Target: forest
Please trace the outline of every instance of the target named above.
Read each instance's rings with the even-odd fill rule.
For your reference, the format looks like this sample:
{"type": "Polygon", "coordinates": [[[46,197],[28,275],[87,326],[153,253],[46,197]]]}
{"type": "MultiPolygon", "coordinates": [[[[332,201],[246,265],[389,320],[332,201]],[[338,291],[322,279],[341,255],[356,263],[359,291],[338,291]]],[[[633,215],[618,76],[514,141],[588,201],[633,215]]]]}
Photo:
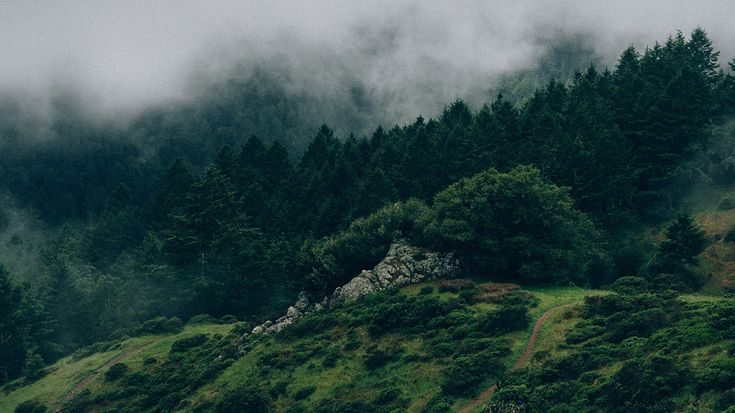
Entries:
{"type": "MultiPolygon", "coordinates": [[[[34,383],[55,361],[103,343],[153,332],[179,332],[189,319],[230,319],[251,325],[281,315],[302,290],[317,301],[382,259],[393,242],[401,240],[431,251],[450,252],[460,258],[463,279],[480,277],[534,288],[577,287],[612,291],[609,295],[587,297],[576,314],[580,321],[567,333],[565,356],[548,360],[542,369],[507,371],[487,411],[561,412],[566,411],[685,412],[677,387],[696,395],[715,390],[717,412],[734,405],[732,302],[688,303],[678,297],[698,291],[708,281],[697,257],[713,242],[682,202],[702,182],[724,189],[735,184],[730,124],[735,115],[735,60],[722,62],[703,28],[685,34],[678,32],[644,49],[626,48],[612,68],[589,66],[562,78],[549,80],[523,98],[503,95],[476,109],[458,98],[434,118],[417,117],[408,124],[374,128],[368,135],[340,134],[327,125],[316,126],[310,136],[295,102],[265,72],[245,83],[225,84],[210,99],[146,111],[125,127],[97,122],[69,101],[59,105],[52,123],[53,139],[34,138],[20,104],[9,98],[0,103],[0,194],[0,227],[4,265],[0,265],[0,385],[34,383]],[[714,361],[695,371],[675,357],[712,339],[729,342],[729,358],[714,361]],[[19,231],[19,215],[37,228],[37,237],[19,231]],[[606,378],[595,370],[614,362],[623,366],[606,378]],[[641,235],[653,228],[663,229],[655,239],[641,235]],[[263,134],[242,136],[254,127],[263,134]]],[[[449,357],[451,373],[424,411],[450,411],[454,398],[474,392],[483,375],[470,367],[479,363],[500,368],[511,349],[504,336],[528,327],[535,302],[524,296],[505,299],[495,314],[506,322],[475,315],[477,287],[469,285],[446,303],[430,295],[389,292],[295,325],[274,340],[318,340],[310,327],[342,325],[366,326],[373,338],[393,333],[430,343],[434,357],[449,357]],[[444,329],[464,346],[454,350],[448,337],[431,336],[417,327],[444,329]],[[385,316],[393,310],[404,314],[404,321],[385,316]]],[[[334,403],[291,411],[405,411],[396,389],[364,404],[334,403]]],[[[216,412],[253,402],[252,411],[265,411],[281,394],[271,386],[269,393],[232,394],[217,402],[216,412]]],[[[202,360],[223,349],[205,339],[200,343],[181,344],[179,362],[198,370],[202,360]]],[[[154,392],[128,403],[123,411],[172,411],[154,392]]],[[[260,354],[274,376],[294,367],[276,354],[260,354]]],[[[392,362],[391,349],[375,348],[370,371],[392,362]]],[[[123,400],[140,389],[130,377],[119,393],[104,396],[123,400]]],[[[209,371],[181,386],[203,386],[220,373],[209,371]]],[[[165,392],[186,392],[186,387],[168,386],[165,392]]],[[[87,411],[89,400],[68,411],[87,411]]],[[[160,364],[161,378],[174,366],[160,364]]]]}

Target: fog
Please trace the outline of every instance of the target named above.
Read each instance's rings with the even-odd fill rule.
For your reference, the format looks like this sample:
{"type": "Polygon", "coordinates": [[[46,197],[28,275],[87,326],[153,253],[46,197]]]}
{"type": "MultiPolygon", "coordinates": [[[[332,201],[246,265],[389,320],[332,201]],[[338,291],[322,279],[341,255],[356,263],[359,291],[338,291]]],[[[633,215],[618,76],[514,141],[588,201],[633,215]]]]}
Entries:
{"type": "Polygon", "coordinates": [[[735,55],[734,1],[723,0],[694,3],[687,1],[625,1],[607,2],[569,1],[466,1],[462,2],[410,1],[331,2],[299,1],[262,2],[225,0],[214,2],[171,0],[150,1],[92,2],[70,0],[7,2],[0,7],[0,90],[33,98],[33,106],[42,107],[58,90],[72,91],[98,113],[129,113],[149,104],[186,99],[214,80],[231,75],[234,66],[247,73],[248,67],[267,65],[294,92],[317,89],[325,102],[344,93],[345,82],[360,85],[360,99],[367,99],[378,109],[376,122],[404,121],[421,113],[432,115],[445,103],[460,97],[476,103],[486,100],[496,81],[504,75],[533,67],[553,42],[572,35],[592,48],[602,64],[613,65],[618,53],[630,43],[642,48],[679,30],[685,33],[700,25],[708,32],[725,61],[735,55]]]}

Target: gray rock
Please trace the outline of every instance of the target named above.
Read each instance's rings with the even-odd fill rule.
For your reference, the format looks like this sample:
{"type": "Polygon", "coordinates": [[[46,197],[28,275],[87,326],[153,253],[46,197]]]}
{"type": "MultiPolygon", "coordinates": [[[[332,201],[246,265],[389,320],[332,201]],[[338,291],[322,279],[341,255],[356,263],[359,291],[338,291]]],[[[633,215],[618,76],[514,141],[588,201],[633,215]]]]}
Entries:
{"type": "Polygon", "coordinates": [[[354,278],[344,286],[336,289],[330,300],[330,307],[343,302],[355,300],[375,292],[394,287],[402,287],[410,284],[442,278],[449,278],[457,275],[459,271],[459,261],[451,254],[443,254],[430,252],[402,243],[394,243],[390,248],[385,258],[373,270],[363,270],[360,275],[354,278]]]}
{"type": "Polygon", "coordinates": [[[270,334],[280,332],[298,319],[308,314],[330,308],[344,302],[358,300],[367,295],[393,287],[399,288],[410,284],[442,278],[450,278],[456,276],[459,272],[459,261],[450,253],[434,253],[408,245],[403,242],[398,242],[391,245],[385,258],[371,270],[364,270],[357,276],[341,287],[337,287],[330,297],[326,297],[319,303],[310,303],[306,294],[302,291],[293,306],[289,307],[285,315],[279,318],[274,322],[269,320],[252,330],[252,334],[270,334]]]}

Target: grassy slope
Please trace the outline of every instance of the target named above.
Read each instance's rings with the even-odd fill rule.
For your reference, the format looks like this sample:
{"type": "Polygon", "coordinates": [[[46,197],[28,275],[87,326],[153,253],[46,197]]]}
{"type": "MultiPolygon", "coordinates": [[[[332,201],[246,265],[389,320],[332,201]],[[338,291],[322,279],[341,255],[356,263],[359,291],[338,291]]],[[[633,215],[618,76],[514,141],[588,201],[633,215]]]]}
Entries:
{"type": "MultiPolygon", "coordinates": [[[[423,340],[417,337],[407,340],[399,334],[386,334],[377,339],[371,337],[364,326],[351,327],[342,325],[336,325],[318,334],[300,339],[286,341],[268,337],[223,372],[220,376],[191,395],[192,406],[203,405],[215,400],[223,390],[262,380],[275,384],[280,381],[285,383],[285,396],[276,398],[273,410],[277,412],[286,411],[296,403],[292,396],[302,389],[314,386],[313,392],[305,397],[302,403],[307,404],[340,393],[375,398],[377,389],[389,382],[403,394],[410,395],[411,402],[406,411],[419,413],[431,398],[440,392],[440,385],[446,361],[425,357],[423,340]],[[273,351],[280,353],[314,353],[295,368],[267,378],[259,377],[261,357],[273,351]],[[363,362],[366,346],[373,345],[402,349],[400,357],[382,369],[368,371],[363,362]],[[323,366],[324,353],[330,349],[339,349],[339,358],[333,367],[323,366]],[[361,343],[354,351],[345,351],[344,347],[351,341],[361,343]]],[[[165,359],[173,341],[199,333],[214,334],[227,334],[232,325],[199,325],[186,327],[180,334],[132,338],[123,342],[117,350],[96,354],[77,361],[66,358],[52,366],[49,374],[37,382],[6,394],[0,393],[0,412],[12,412],[16,404],[35,397],[50,406],[56,406],[75,385],[91,374],[103,373],[109,362],[124,353],[130,353],[125,361],[132,371],[141,370],[145,358],[165,359]],[[153,342],[142,349],[138,348],[149,341],[153,342]]],[[[540,302],[529,311],[532,321],[527,330],[508,334],[512,347],[512,354],[503,360],[506,365],[511,365],[522,352],[529,337],[534,321],[549,308],[562,307],[549,318],[542,331],[529,363],[530,368],[539,368],[544,360],[561,356],[568,351],[564,343],[566,333],[579,321],[578,306],[587,295],[602,294],[606,292],[572,287],[536,287],[528,289],[540,302]]],[[[711,347],[698,349],[692,353],[692,364],[700,364],[724,351],[721,343],[713,343],[711,347]]],[[[685,300],[695,302],[721,299],[711,295],[694,294],[685,296],[685,300]]],[[[88,385],[93,393],[106,385],[101,375],[88,385]]],[[[485,312],[494,308],[494,304],[480,303],[473,306],[476,312],[485,312]]],[[[404,294],[417,294],[426,283],[403,288],[404,294]]],[[[454,407],[457,411],[469,400],[469,396],[456,402],[454,407]]],[[[446,299],[452,297],[453,293],[440,293],[435,291],[432,295],[446,299]]],[[[477,393],[494,382],[492,377],[478,387],[477,393]]]]}
{"type": "MultiPolygon", "coordinates": [[[[216,399],[222,390],[235,387],[259,379],[257,366],[263,356],[270,352],[299,354],[313,352],[313,356],[291,370],[285,370],[267,379],[273,383],[280,381],[286,383],[285,394],[289,396],[275,399],[275,411],[285,411],[295,403],[291,396],[301,389],[314,386],[314,392],[305,398],[304,403],[327,398],[336,393],[376,397],[375,389],[388,382],[405,394],[412,396],[407,411],[418,412],[439,392],[443,372],[446,367],[446,360],[426,357],[423,339],[417,336],[407,340],[399,334],[386,334],[376,339],[371,337],[364,326],[350,327],[338,325],[316,335],[294,340],[285,341],[272,337],[266,339],[227,369],[214,381],[200,388],[191,398],[192,406],[216,399]],[[368,371],[363,363],[365,348],[370,345],[402,349],[399,358],[380,369],[368,371]],[[326,367],[322,364],[324,354],[327,349],[340,349],[339,359],[333,367],[326,367]],[[343,350],[349,341],[358,342],[360,346],[353,351],[343,350]]],[[[75,385],[94,372],[103,373],[110,361],[126,352],[130,353],[125,362],[132,371],[141,370],[145,358],[154,357],[160,360],[165,358],[172,343],[178,339],[199,333],[226,334],[232,326],[226,325],[186,326],[184,331],[175,335],[149,336],[125,340],[117,350],[96,354],[77,361],[66,358],[53,365],[49,374],[37,382],[0,396],[0,412],[12,412],[17,404],[25,400],[37,398],[49,406],[56,406],[75,385]],[[139,347],[152,339],[153,343],[141,349],[139,347]]],[[[539,305],[530,310],[532,321],[549,308],[567,304],[581,303],[585,295],[598,292],[572,287],[533,288],[532,293],[539,299],[539,305]]],[[[559,311],[544,329],[538,348],[546,348],[549,337],[564,336],[556,330],[567,328],[573,319],[562,319],[559,311]]],[[[512,354],[504,359],[504,363],[511,365],[524,348],[534,322],[526,330],[507,335],[512,344],[512,354]]],[[[94,393],[106,384],[101,374],[88,387],[94,393]]],[[[479,313],[494,309],[494,304],[481,303],[472,307],[479,313]]],[[[404,294],[418,294],[425,283],[404,288],[404,294]]],[[[447,299],[455,294],[436,292],[432,295],[447,299]]],[[[490,378],[478,390],[490,385],[494,379],[490,378]]],[[[460,399],[454,407],[458,408],[468,399],[460,399]]]]}
{"type": "MultiPolygon", "coordinates": [[[[133,371],[141,368],[145,359],[151,357],[161,359],[165,357],[172,343],[181,338],[191,336],[198,333],[215,334],[226,334],[232,326],[228,325],[197,325],[195,326],[186,326],[182,332],[174,335],[146,336],[133,338],[123,341],[119,348],[108,352],[98,353],[76,361],[69,357],[64,358],[50,367],[47,375],[33,384],[19,388],[7,394],[0,392],[0,412],[12,412],[17,404],[30,399],[37,399],[50,407],[56,406],[73,387],[90,375],[99,372],[104,373],[103,368],[110,362],[124,353],[130,352],[125,362],[133,371]],[[152,340],[151,344],[140,349],[140,346],[152,340]]],[[[104,379],[100,375],[88,387],[93,391],[101,386],[104,379]]]]}
{"type": "MultiPolygon", "coordinates": [[[[336,367],[324,368],[318,360],[307,362],[289,375],[280,378],[289,382],[286,394],[294,394],[298,389],[313,385],[317,388],[308,400],[317,400],[329,396],[343,387],[345,382],[352,382],[354,387],[348,390],[352,393],[374,396],[375,383],[387,380],[399,388],[403,394],[411,394],[411,403],[406,412],[420,412],[431,398],[440,392],[440,386],[444,365],[441,360],[409,361],[413,355],[422,357],[423,342],[419,339],[408,342],[403,341],[400,336],[389,334],[371,343],[381,345],[388,345],[392,342],[397,343],[404,349],[402,359],[380,370],[368,372],[362,362],[363,347],[355,352],[342,355],[336,367]]],[[[193,399],[197,402],[215,399],[220,390],[238,384],[243,384],[258,377],[256,364],[259,357],[277,347],[281,350],[286,346],[295,349],[307,345],[307,340],[300,340],[286,344],[270,339],[254,349],[252,353],[237,362],[227,370],[214,382],[202,388],[193,399]]],[[[572,287],[531,288],[533,293],[540,301],[538,306],[531,309],[530,314],[533,322],[549,308],[569,304],[581,303],[585,295],[603,293],[598,291],[572,287]]],[[[512,333],[507,336],[512,341],[512,354],[504,360],[509,367],[523,351],[532,329],[532,322],[526,331],[512,333]]],[[[348,331],[343,327],[337,327],[324,334],[321,341],[333,347],[342,347],[348,339],[348,331]]],[[[276,399],[275,412],[286,411],[294,401],[287,397],[276,399]]],[[[573,321],[565,319],[565,323],[553,322],[551,326],[544,328],[544,334],[548,336],[558,327],[568,328],[573,321]]],[[[417,294],[425,284],[418,284],[403,289],[406,294],[417,294]]],[[[357,333],[364,344],[371,340],[364,328],[358,328],[357,333]]],[[[492,304],[475,304],[476,311],[487,311],[493,308],[492,304]]],[[[454,405],[457,409],[466,403],[467,399],[461,399],[454,405]]],[[[478,389],[482,390],[493,383],[492,377],[478,389]]],[[[451,293],[435,293],[435,296],[450,297],[451,293]]]]}

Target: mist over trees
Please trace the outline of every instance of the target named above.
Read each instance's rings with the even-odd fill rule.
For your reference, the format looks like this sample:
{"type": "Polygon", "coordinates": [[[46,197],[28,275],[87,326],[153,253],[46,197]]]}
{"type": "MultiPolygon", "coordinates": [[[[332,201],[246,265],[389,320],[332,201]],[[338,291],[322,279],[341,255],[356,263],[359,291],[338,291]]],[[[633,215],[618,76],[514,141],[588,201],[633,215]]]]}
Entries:
{"type": "MultiPolygon", "coordinates": [[[[126,127],[90,120],[72,106],[58,115],[51,126],[55,139],[29,143],[19,122],[4,122],[0,172],[2,188],[54,229],[57,235],[42,246],[42,272],[15,280],[3,269],[0,274],[4,310],[1,330],[24,331],[1,343],[15,364],[2,366],[6,381],[21,374],[27,362],[50,362],[86,344],[130,333],[139,322],[160,315],[185,319],[200,313],[254,320],[281,311],[302,288],[318,297],[381,259],[391,241],[404,237],[422,245],[463,255],[466,270],[513,281],[599,285],[625,275],[668,276],[672,286],[694,287],[691,261],[694,245],[682,256],[676,246],[696,244],[698,232],[684,221],[670,229],[657,268],[632,268],[618,256],[630,229],[643,222],[666,220],[676,215],[680,199],[703,168],[692,161],[702,156],[713,124],[735,112],[735,61],[722,68],[705,32],[699,28],[686,37],[681,32],[644,50],[626,48],[613,69],[590,66],[564,81],[550,79],[519,104],[502,95],[475,111],[462,100],[451,101],[437,118],[418,117],[407,125],[376,129],[367,137],[341,136],[327,125],[311,129],[297,109],[310,99],[294,99],[263,73],[244,83],[223,83],[207,98],[193,104],[149,110],[126,127]],[[41,324],[22,324],[28,313],[41,324]],[[307,143],[299,137],[314,134],[307,143]]],[[[9,102],[9,112],[22,113],[22,108],[9,102]]]]}

